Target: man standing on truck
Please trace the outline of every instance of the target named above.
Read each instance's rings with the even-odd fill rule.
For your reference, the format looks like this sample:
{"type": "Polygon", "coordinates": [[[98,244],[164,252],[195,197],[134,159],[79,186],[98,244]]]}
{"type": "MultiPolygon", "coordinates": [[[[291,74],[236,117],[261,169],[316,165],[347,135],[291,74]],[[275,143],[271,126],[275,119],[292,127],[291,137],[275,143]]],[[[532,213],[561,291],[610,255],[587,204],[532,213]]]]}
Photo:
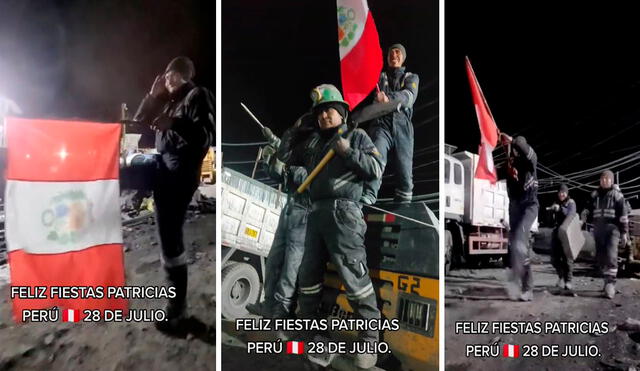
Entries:
{"type": "Polygon", "coordinates": [[[533,279],[530,258],[529,239],[531,227],[538,215],[539,205],[537,197],[538,183],[536,170],[537,166],[537,156],[535,152],[523,136],[513,138],[503,133],[501,139],[504,146],[512,148],[506,167],[502,169],[500,176],[507,179],[507,188],[509,199],[509,242],[511,270],[507,286],[507,293],[512,300],[532,301],[533,297],[533,279]]]}
{"type": "MultiPolygon", "coordinates": [[[[368,271],[364,239],[366,228],[360,202],[364,183],[382,177],[382,165],[379,155],[372,141],[362,129],[353,130],[345,139],[339,134],[347,131],[348,106],[335,86],[324,83],[312,90],[313,110],[319,128],[305,143],[305,150],[292,160],[292,165],[304,165],[310,174],[331,148],[338,154],[319,173],[310,186],[311,211],[309,215],[304,254],[299,275],[299,318],[318,318],[327,260],[335,266],[345,288],[347,298],[357,317],[365,319],[379,319],[380,315],[374,290],[368,271]]],[[[367,369],[376,365],[377,354],[356,354],[355,366],[367,369]]],[[[359,333],[358,340],[366,342],[378,342],[379,336],[378,331],[367,330],[359,333]]]]}
{"type": "Polygon", "coordinates": [[[281,213],[273,242],[266,261],[264,289],[265,301],[260,303],[247,305],[246,309],[251,313],[265,317],[278,318],[285,318],[290,316],[293,308],[297,285],[298,273],[303,256],[308,214],[311,206],[308,191],[297,193],[297,189],[307,176],[307,170],[301,166],[289,166],[288,164],[293,152],[304,150],[299,144],[314,130],[312,114],[308,113],[304,115],[290,128],[285,131],[281,140],[274,135],[266,128],[265,137],[270,138],[270,145],[276,147],[276,154],[270,158],[267,171],[272,178],[283,184],[283,188],[287,195],[287,202],[281,213]]]}
{"type": "Polygon", "coordinates": [[[205,88],[196,86],[192,80],[195,74],[194,63],[188,57],[176,57],[169,63],[164,73],[157,76],[149,92],[142,101],[135,116],[135,120],[151,125],[156,130],[155,145],[158,152],[156,169],[153,174],[153,189],[156,214],[156,222],[162,253],[161,258],[168,283],[175,288],[176,296],[169,300],[166,310],[168,321],[157,322],[156,326],[160,331],[173,332],[181,330],[181,322],[186,317],[187,269],[187,262],[183,238],[183,226],[187,209],[192,197],[200,182],[201,164],[208,150],[215,142],[214,104],[212,94],[205,88]]]}
{"type": "Polygon", "coordinates": [[[566,254],[558,235],[560,227],[567,218],[576,214],[576,204],[574,200],[569,197],[569,187],[565,184],[561,184],[557,194],[557,201],[549,208],[554,214],[554,228],[552,234],[552,257],[551,261],[558,275],[558,279],[557,286],[562,289],[566,289],[570,291],[573,289],[572,281],[573,275],[573,260],[572,256],[566,254]]]}
{"type": "Polygon", "coordinates": [[[593,225],[593,233],[596,245],[596,256],[598,265],[604,280],[603,294],[610,299],[614,298],[616,291],[615,286],[618,268],[618,244],[622,241],[623,247],[626,243],[628,238],[628,216],[624,196],[614,182],[614,175],[612,171],[606,169],[600,176],[600,187],[592,192],[590,201],[588,205],[589,218],[593,225]]]}
{"type": "MultiPolygon", "coordinates": [[[[412,122],[413,108],[418,93],[419,75],[406,71],[404,64],[407,55],[404,46],[400,44],[394,44],[388,50],[387,58],[388,66],[387,70],[381,73],[378,85],[378,90],[374,97],[375,102],[388,102],[395,99],[401,103],[401,109],[397,112],[390,113],[374,121],[369,129],[369,134],[374,144],[379,151],[383,170],[389,160],[394,161],[396,177],[394,202],[410,202],[412,198],[413,180],[412,174],[413,166],[414,130],[412,122]],[[392,156],[389,158],[389,152],[393,150],[392,156]]],[[[362,202],[369,204],[375,203],[382,182],[382,178],[366,183],[362,202]]]]}

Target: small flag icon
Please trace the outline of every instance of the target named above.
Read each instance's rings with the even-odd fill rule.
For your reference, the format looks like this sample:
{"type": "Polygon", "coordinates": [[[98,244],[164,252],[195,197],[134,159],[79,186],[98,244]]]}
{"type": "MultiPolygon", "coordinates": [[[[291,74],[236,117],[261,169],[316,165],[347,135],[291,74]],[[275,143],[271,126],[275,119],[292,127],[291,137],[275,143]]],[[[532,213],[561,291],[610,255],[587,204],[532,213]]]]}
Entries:
{"type": "Polygon", "coordinates": [[[289,341],[288,343],[287,341],[287,354],[303,354],[304,352],[304,342],[293,341],[289,341]]]}
{"type": "Polygon", "coordinates": [[[503,357],[512,358],[518,358],[519,356],[519,345],[504,344],[503,347],[503,357]]]}
{"type": "Polygon", "coordinates": [[[79,322],[80,320],[80,310],[68,309],[64,309],[62,315],[63,322],[79,322]]]}

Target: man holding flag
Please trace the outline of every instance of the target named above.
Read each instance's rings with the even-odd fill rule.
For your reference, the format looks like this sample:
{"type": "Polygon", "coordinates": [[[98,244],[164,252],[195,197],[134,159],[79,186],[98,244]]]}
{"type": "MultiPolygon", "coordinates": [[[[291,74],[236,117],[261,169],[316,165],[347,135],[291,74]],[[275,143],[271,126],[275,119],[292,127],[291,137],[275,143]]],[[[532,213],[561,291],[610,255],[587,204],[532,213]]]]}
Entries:
{"type": "Polygon", "coordinates": [[[505,134],[501,134],[501,139],[504,146],[510,146],[511,152],[507,161],[506,172],[501,171],[501,178],[506,178],[509,198],[509,245],[511,261],[511,270],[507,290],[510,297],[515,300],[519,297],[521,301],[531,301],[533,297],[533,279],[529,251],[529,239],[531,227],[538,215],[539,205],[537,194],[538,189],[537,170],[537,156],[535,152],[523,136],[512,138],[505,134]]]}
{"type": "Polygon", "coordinates": [[[510,226],[509,237],[509,248],[511,260],[511,270],[507,290],[511,300],[519,298],[524,301],[532,301],[533,280],[529,255],[529,234],[532,226],[538,214],[539,205],[537,197],[538,184],[536,171],[537,163],[537,156],[524,137],[520,136],[513,139],[504,133],[500,134],[487,102],[483,94],[470,62],[466,57],[466,68],[472,96],[479,124],[481,135],[478,164],[475,173],[475,178],[489,180],[493,185],[498,179],[494,165],[492,153],[500,137],[503,145],[508,149],[509,156],[506,167],[501,170],[501,178],[507,180],[507,189],[509,197],[509,222],[510,226]]]}

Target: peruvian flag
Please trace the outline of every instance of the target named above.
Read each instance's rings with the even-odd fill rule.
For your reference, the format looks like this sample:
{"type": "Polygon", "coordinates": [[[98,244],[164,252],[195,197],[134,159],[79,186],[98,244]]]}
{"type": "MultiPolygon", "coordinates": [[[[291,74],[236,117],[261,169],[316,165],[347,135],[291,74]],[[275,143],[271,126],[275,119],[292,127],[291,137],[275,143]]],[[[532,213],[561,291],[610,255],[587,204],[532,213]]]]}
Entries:
{"type": "Polygon", "coordinates": [[[351,109],[355,108],[359,103],[371,93],[379,79],[383,63],[382,51],[380,47],[378,33],[366,0],[337,0],[338,36],[339,50],[341,65],[341,74],[343,94],[351,109]]]}
{"type": "Polygon", "coordinates": [[[520,354],[519,353],[519,345],[504,344],[503,347],[503,357],[508,358],[518,358],[520,354]]]}
{"type": "Polygon", "coordinates": [[[63,322],[79,322],[80,320],[80,310],[68,309],[66,309],[62,311],[62,318],[63,322]]]}
{"type": "Polygon", "coordinates": [[[479,179],[488,179],[493,185],[497,180],[496,171],[494,165],[492,152],[496,146],[498,141],[498,129],[471,65],[470,61],[467,56],[466,61],[466,68],[471,90],[473,100],[477,116],[481,134],[481,141],[479,151],[479,161],[475,173],[475,177],[479,179]]]}
{"type": "Polygon", "coordinates": [[[106,293],[106,286],[121,286],[125,284],[119,193],[119,147],[121,131],[120,125],[85,122],[11,118],[5,120],[7,147],[7,159],[5,207],[6,216],[5,223],[11,282],[12,286],[48,286],[47,298],[41,299],[13,298],[14,319],[21,321],[23,310],[57,307],[74,310],[93,309],[127,309],[126,299],[94,298],[61,298],[50,295],[50,286],[84,286],[103,287],[106,293]]]}
{"type": "Polygon", "coordinates": [[[292,341],[288,341],[287,344],[287,354],[303,354],[304,352],[304,342],[292,341]]]}

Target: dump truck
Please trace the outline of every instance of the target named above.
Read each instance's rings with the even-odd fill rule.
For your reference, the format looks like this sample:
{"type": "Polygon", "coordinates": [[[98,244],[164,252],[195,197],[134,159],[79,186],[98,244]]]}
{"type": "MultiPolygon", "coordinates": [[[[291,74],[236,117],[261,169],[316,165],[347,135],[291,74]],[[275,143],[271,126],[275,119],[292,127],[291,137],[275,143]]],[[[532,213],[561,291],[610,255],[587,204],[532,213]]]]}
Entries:
{"type": "Polygon", "coordinates": [[[479,156],[467,151],[453,153],[456,148],[446,144],[445,149],[444,169],[445,213],[445,274],[453,267],[468,262],[480,262],[493,258],[505,257],[508,252],[508,216],[509,200],[506,187],[506,181],[499,181],[492,185],[488,180],[474,178],[479,156]]]}
{"type": "MultiPolygon", "coordinates": [[[[390,319],[398,318],[400,325],[399,331],[386,331],[380,337],[389,344],[391,353],[381,357],[379,364],[391,364],[402,365],[402,370],[437,370],[438,364],[439,337],[438,324],[439,276],[438,219],[423,201],[407,204],[386,203],[363,208],[367,229],[365,240],[367,251],[367,262],[383,317],[390,319]]],[[[228,320],[248,316],[245,306],[258,301],[262,295],[265,261],[271,246],[281,210],[286,202],[286,194],[231,169],[225,167],[221,173],[221,197],[222,289],[222,313],[228,320]]],[[[329,263],[325,278],[321,311],[328,318],[351,318],[354,314],[347,300],[345,292],[335,268],[329,263]]],[[[351,362],[347,356],[332,357],[331,367],[340,369],[351,362]]],[[[339,332],[331,335],[336,338],[353,339],[357,334],[353,332],[339,332]]],[[[317,354],[311,361],[321,365],[328,360],[317,354]]]]}
{"type": "Polygon", "coordinates": [[[221,214],[222,276],[221,288],[222,294],[221,312],[225,318],[232,319],[249,316],[245,306],[260,300],[262,293],[261,287],[264,282],[266,258],[273,242],[281,211],[285,205],[287,196],[282,192],[234,170],[225,167],[221,174],[221,201],[219,210],[221,214]]]}

